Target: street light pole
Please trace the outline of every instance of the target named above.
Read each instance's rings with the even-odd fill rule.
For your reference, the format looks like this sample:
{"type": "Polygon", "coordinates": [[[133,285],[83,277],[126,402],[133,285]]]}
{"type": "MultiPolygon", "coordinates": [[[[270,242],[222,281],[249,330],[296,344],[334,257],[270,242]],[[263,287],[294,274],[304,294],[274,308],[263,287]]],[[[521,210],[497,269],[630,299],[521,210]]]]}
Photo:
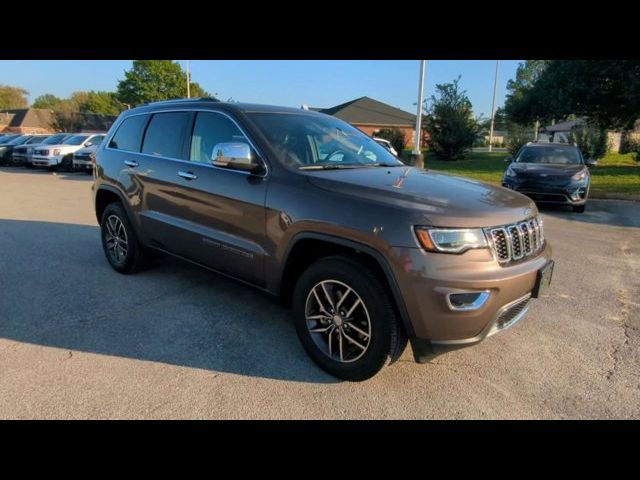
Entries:
{"type": "Polygon", "coordinates": [[[186,62],[186,67],[187,87],[187,98],[190,98],[190,62],[188,59],[186,62]]]}
{"type": "Polygon", "coordinates": [[[495,106],[496,96],[498,77],[499,64],[499,60],[496,60],[496,65],[493,94],[492,109],[490,128],[490,132],[489,145],[488,151],[492,153],[493,141],[494,128],[495,112],[495,106]]]}
{"type": "Polygon", "coordinates": [[[415,155],[421,154],[420,147],[422,119],[423,98],[424,84],[424,77],[426,64],[426,60],[421,60],[420,63],[419,89],[418,96],[417,110],[416,125],[416,138],[414,142],[414,148],[412,153],[415,155]]]}

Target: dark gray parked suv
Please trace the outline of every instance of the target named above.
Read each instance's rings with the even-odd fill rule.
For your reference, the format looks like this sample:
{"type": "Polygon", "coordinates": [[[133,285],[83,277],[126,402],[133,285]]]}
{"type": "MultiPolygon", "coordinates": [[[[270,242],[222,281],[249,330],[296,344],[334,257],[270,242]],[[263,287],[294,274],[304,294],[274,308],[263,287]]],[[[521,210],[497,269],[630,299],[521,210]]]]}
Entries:
{"type": "Polygon", "coordinates": [[[528,310],[531,301],[549,284],[554,263],[535,204],[522,194],[476,181],[408,167],[366,135],[341,120],[319,113],[280,107],[222,103],[208,98],[154,103],[126,111],[119,117],[96,153],[96,178],[92,190],[106,258],[116,271],[129,274],[145,265],[150,253],[158,251],[172,254],[241,281],[281,298],[293,307],[295,328],[306,351],[321,368],[342,379],[363,380],[375,375],[384,365],[399,359],[409,338],[416,361],[425,362],[437,353],[473,344],[518,322],[528,310]]]}

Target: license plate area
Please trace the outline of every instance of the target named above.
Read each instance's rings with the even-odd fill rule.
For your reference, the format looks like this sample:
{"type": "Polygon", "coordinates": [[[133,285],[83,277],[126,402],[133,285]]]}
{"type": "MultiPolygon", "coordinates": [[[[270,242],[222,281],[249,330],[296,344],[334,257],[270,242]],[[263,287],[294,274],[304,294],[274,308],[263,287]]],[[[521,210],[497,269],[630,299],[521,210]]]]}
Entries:
{"type": "Polygon", "coordinates": [[[549,261],[546,265],[537,272],[536,282],[534,288],[532,292],[532,298],[538,298],[547,288],[550,285],[553,273],[554,265],[554,261],[549,261]]]}

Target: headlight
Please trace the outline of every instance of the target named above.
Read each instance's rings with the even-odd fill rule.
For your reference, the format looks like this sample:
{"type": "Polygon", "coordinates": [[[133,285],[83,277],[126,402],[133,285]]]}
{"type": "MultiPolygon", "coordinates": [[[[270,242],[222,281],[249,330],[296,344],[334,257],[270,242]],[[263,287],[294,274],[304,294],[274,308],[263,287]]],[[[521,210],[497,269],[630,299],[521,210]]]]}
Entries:
{"type": "Polygon", "coordinates": [[[61,149],[54,149],[52,155],[55,156],[59,155],[61,151],[61,149]]]}
{"type": "Polygon", "coordinates": [[[588,174],[589,173],[585,170],[583,170],[579,172],[572,176],[572,180],[579,181],[585,180],[587,178],[588,174]]]}
{"type": "Polygon", "coordinates": [[[508,168],[505,172],[505,176],[510,177],[515,177],[518,175],[510,168],[508,168]]]}
{"type": "Polygon", "coordinates": [[[426,250],[438,252],[451,253],[461,253],[473,248],[484,248],[488,246],[486,238],[482,229],[449,229],[437,228],[415,227],[416,234],[421,244],[426,250]]]}

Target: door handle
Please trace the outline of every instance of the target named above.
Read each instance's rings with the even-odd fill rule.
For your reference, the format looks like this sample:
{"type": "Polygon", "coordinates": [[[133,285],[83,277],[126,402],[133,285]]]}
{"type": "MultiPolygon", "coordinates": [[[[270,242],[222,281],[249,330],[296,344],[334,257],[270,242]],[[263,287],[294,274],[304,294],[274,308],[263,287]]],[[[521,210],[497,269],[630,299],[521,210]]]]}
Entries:
{"type": "Polygon", "coordinates": [[[178,172],[178,176],[188,180],[193,180],[197,179],[197,175],[194,174],[190,172],[180,171],[178,172]]]}
{"type": "Polygon", "coordinates": [[[138,166],[138,162],[134,160],[126,160],[125,159],[124,164],[132,168],[136,168],[138,166]]]}

